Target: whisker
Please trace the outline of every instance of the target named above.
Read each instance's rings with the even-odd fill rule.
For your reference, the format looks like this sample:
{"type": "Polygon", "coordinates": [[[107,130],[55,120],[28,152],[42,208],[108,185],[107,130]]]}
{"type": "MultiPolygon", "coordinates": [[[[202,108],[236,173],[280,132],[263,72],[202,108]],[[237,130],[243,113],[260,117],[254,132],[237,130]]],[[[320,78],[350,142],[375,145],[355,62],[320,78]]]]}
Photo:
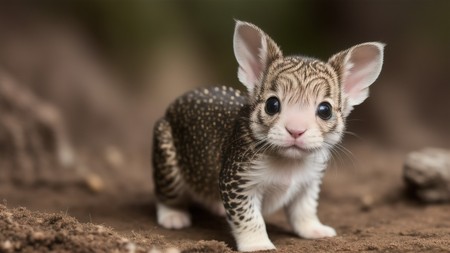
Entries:
{"type": "Polygon", "coordinates": [[[350,131],[344,131],[345,134],[355,137],[359,140],[361,141],[365,141],[364,140],[362,137],[355,133],[350,131]]]}
{"type": "Polygon", "coordinates": [[[347,119],[346,122],[366,122],[362,119],[357,119],[353,118],[351,119],[347,119]]]}
{"type": "Polygon", "coordinates": [[[325,145],[330,151],[331,156],[336,166],[336,168],[340,167],[340,166],[344,165],[344,161],[342,157],[338,151],[337,151],[335,146],[330,144],[326,142],[324,142],[325,145]]]}
{"type": "MultiPolygon", "coordinates": [[[[353,168],[356,169],[356,160],[357,160],[353,153],[341,144],[338,143],[334,145],[334,148],[338,150],[339,151],[348,158],[349,158],[353,168]]],[[[328,143],[326,144],[330,145],[332,144],[328,143]]]]}

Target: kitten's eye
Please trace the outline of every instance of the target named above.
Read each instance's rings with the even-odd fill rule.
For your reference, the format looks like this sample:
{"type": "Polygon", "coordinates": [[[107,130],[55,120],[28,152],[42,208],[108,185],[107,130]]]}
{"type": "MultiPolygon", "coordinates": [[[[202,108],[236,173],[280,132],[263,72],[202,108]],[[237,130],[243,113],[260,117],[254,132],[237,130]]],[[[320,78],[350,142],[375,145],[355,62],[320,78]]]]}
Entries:
{"type": "Polygon", "coordinates": [[[332,107],[330,103],[326,102],[321,102],[318,107],[317,110],[317,114],[320,118],[324,120],[328,120],[331,118],[332,114],[332,107]]]}
{"type": "Polygon", "coordinates": [[[280,112],[280,103],[277,97],[270,97],[266,102],[265,109],[266,113],[270,115],[275,115],[276,113],[280,112]]]}

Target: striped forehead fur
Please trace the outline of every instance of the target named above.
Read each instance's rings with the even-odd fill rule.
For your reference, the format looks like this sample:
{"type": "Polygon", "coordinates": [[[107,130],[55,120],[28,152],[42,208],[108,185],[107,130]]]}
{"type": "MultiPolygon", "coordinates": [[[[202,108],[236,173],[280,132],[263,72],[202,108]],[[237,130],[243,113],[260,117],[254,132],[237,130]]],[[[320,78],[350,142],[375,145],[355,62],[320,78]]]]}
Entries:
{"type": "Polygon", "coordinates": [[[317,59],[296,56],[292,56],[279,59],[272,62],[269,66],[262,81],[258,94],[258,102],[262,102],[268,97],[264,96],[269,92],[279,92],[284,97],[280,98],[291,104],[299,103],[304,104],[308,104],[318,102],[316,99],[329,98],[336,103],[338,109],[341,105],[341,93],[337,74],[330,65],[317,59]]]}

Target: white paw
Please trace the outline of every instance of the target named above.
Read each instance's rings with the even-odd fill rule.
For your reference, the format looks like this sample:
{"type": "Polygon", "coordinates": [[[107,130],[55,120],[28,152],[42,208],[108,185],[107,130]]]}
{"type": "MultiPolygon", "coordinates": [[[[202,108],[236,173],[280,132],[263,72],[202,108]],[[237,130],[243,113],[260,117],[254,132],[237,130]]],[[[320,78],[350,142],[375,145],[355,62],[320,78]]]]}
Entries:
{"type": "Polygon", "coordinates": [[[254,229],[246,232],[234,233],[237,245],[238,251],[245,252],[249,252],[267,250],[275,250],[276,248],[270,240],[265,229],[264,223],[261,224],[255,223],[251,225],[258,229],[254,229]]]}
{"type": "Polygon", "coordinates": [[[298,232],[300,236],[306,239],[316,239],[328,237],[332,237],[336,236],[336,230],[331,227],[324,225],[319,222],[312,222],[314,223],[305,224],[300,227],[298,232]]]}
{"type": "Polygon", "coordinates": [[[191,225],[191,219],[189,214],[186,210],[174,209],[165,205],[158,203],[157,206],[157,216],[158,224],[165,228],[170,229],[179,229],[187,227],[191,225]]]}
{"type": "Polygon", "coordinates": [[[276,249],[272,242],[271,243],[269,239],[268,241],[246,241],[248,242],[238,244],[238,251],[245,252],[250,252],[266,250],[274,250],[276,249]]]}

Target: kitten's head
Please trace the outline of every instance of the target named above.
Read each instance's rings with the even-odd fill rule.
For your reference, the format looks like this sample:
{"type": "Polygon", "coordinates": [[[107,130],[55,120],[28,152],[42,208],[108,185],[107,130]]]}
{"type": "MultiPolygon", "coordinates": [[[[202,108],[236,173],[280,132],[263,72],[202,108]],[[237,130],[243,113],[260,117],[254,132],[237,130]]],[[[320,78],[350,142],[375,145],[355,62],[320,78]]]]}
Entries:
{"type": "Polygon", "coordinates": [[[334,55],[326,62],[311,58],[296,56],[285,57],[274,41],[259,28],[249,23],[237,21],[234,36],[234,52],[239,65],[238,75],[239,79],[247,88],[252,109],[249,121],[254,136],[265,151],[265,146],[283,156],[294,158],[299,158],[305,155],[330,149],[340,141],[344,131],[346,118],[355,105],[362,103],[368,96],[369,87],[377,78],[382,68],[384,44],[375,42],[360,44],[334,55]]]}

